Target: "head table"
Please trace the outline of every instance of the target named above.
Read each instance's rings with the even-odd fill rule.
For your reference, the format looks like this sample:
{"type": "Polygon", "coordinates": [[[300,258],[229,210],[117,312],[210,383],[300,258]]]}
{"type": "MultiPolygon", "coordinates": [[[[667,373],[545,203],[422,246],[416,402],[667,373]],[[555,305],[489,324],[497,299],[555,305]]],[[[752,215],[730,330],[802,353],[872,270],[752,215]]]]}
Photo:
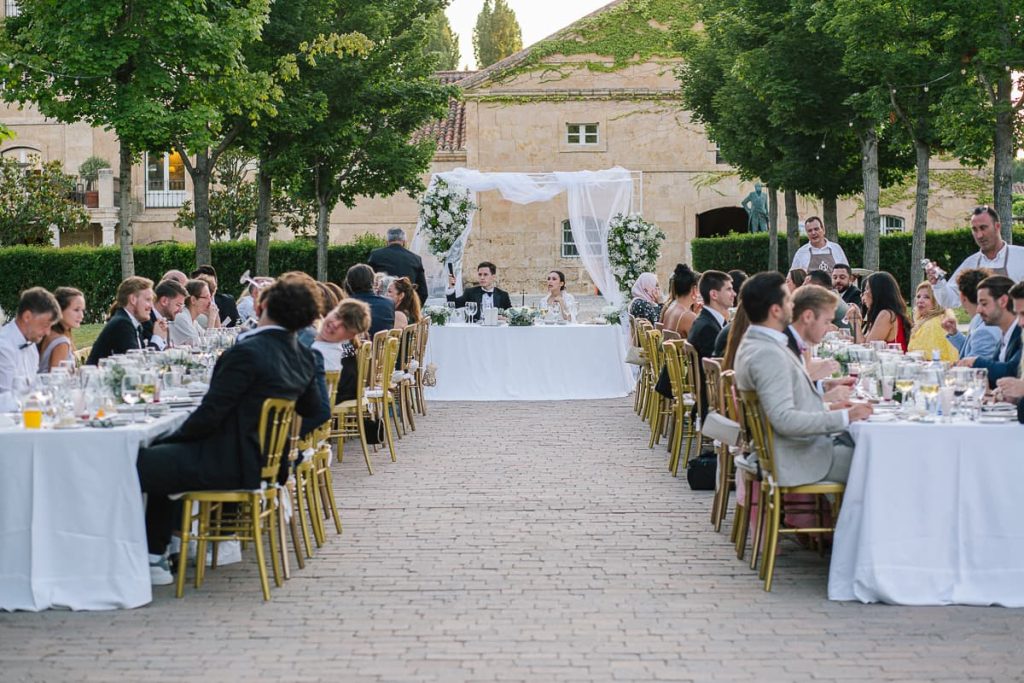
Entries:
{"type": "Polygon", "coordinates": [[[146,422],[111,428],[95,428],[26,430],[20,427],[0,430],[0,459],[5,475],[0,480],[0,610],[40,610],[56,607],[84,610],[134,608],[148,603],[152,600],[142,497],[135,465],[139,449],[183,423],[189,411],[176,411],[146,422]]]}
{"type": "Polygon", "coordinates": [[[859,422],[850,427],[856,446],[834,538],[828,588],[829,599],[913,605],[941,605],[950,604],[1024,606],[1024,528],[1020,513],[1021,487],[1024,480],[1024,428],[1021,424],[930,423],[896,422],[859,422]]]}
{"type": "Polygon", "coordinates": [[[518,327],[465,324],[449,324],[430,328],[425,360],[438,366],[436,386],[426,388],[426,399],[445,401],[529,401],[618,398],[628,395],[633,390],[634,380],[630,368],[624,363],[626,340],[619,325],[590,325],[586,324],[540,325],[518,327]]]}

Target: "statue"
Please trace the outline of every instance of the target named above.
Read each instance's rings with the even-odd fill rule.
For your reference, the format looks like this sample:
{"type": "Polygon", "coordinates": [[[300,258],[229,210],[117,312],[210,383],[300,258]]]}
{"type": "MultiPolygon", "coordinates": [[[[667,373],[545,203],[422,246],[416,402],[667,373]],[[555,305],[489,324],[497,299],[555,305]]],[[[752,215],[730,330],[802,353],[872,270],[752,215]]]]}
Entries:
{"type": "Polygon", "coordinates": [[[741,205],[748,215],[748,230],[753,233],[768,231],[769,221],[767,207],[767,197],[762,191],[763,185],[758,181],[754,186],[754,191],[751,192],[742,200],[741,205]]]}

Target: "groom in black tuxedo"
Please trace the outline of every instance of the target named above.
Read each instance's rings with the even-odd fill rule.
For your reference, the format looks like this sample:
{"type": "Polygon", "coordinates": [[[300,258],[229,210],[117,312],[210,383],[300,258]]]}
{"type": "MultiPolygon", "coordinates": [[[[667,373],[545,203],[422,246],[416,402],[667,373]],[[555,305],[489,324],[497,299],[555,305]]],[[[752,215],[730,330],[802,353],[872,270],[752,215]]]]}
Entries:
{"type": "Polygon", "coordinates": [[[155,445],[140,450],[137,466],[142,490],[150,495],[145,514],[151,565],[159,561],[168,545],[179,508],[167,495],[190,490],[259,489],[263,457],[260,447],[258,429],[263,403],[268,398],[296,400],[296,413],[309,419],[306,423],[320,425],[330,417],[330,405],[321,392],[313,351],[298,343],[295,332],[309,326],[319,315],[321,295],[313,279],[303,273],[286,274],[262,291],[255,309],[260,321],[256,329],[240,334],[236,344],[224,352],[215,366],[209,389],[200,406],[178,429],[155,445]]]}
{"type": "Polygon", "coordinates": [[[455,278],[454,274],[449,274],[449,285],[446,295],[447,300],[456,303],[457,307],[463,307],[468,301],[477,304],[477,311],[474,320],[479,319],[484,306],[485,302],[498,309],[507,309],[512,307],[511,300],[507,292],[495,286],[496,274],[496,267],[493,263],[485,261],[478,265],[477,271],[479,286],[467,288],[462,295],[457,297],[455,287],[455,278]]]}

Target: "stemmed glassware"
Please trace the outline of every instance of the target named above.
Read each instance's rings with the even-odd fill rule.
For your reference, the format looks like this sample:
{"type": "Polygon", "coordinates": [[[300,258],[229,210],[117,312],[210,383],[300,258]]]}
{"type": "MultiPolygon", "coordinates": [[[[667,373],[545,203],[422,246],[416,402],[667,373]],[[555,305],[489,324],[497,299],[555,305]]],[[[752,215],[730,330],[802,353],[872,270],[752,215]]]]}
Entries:
{"type": "Polygon", "coordinates": [[[157,373],[150,371],[145,371],[139,374],[138,394],[140,399],[144,405],[144,420],[149,421],[149,405],[155,401],[158,394],[158,382],[157,373]]]}
{"type": "Polygon", "coordinates": [[[476,302],[466,301],[465,307],[467,318],[467,322],[475,322],[476,318],[475,318],[478,308],[476,302]]]}
{"type": "MultiPolygon", "coordinates": [[[[126,405],[133,406],[141,400],[140,384],[142,383],[141,376],[136,372],[126,372],[122,378],[121,397],[126,405]]],[[[136,416],[134,411],[132,411],[132,423],[136,422],[136,416]]]]}
{"type": "Polygon", "coordinates": [[[894,384],[897,391],[899,391],[902,397],[902,402],[905,407],[913,404],[911,397],[915,387],[917,377],[918,369],[916,365],[912,363],[901,363],[896,370],[896,376],[894,384]]]}
{"type": "Polygon", "coordinates": [[[942,371],[936,368],[928,367],[921,370],[919,374],[918,389],[923,397],[925,398],[927,411],[934,415],[937,411],[939,390],[943,383],[942,371]]]}

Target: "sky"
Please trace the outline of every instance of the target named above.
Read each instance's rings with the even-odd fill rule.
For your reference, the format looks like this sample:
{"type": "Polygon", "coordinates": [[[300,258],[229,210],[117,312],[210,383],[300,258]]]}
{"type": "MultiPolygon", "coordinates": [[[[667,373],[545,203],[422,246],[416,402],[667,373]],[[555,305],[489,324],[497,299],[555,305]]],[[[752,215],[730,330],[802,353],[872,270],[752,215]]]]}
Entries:
{"type": "MultiPolygon", "coordinates": [[[[522,30],[523,46],[528,46],[548,36],[578,19],[609,3],[612,0],[505,0],[515,13],[522,30]]],[[[476,67],[472,44],[472,31],[484,0],[452,0],[446,12],[453,30],[458,35],[462,61],[459,69],[469,66],[472,70],[476,67]]]]}

